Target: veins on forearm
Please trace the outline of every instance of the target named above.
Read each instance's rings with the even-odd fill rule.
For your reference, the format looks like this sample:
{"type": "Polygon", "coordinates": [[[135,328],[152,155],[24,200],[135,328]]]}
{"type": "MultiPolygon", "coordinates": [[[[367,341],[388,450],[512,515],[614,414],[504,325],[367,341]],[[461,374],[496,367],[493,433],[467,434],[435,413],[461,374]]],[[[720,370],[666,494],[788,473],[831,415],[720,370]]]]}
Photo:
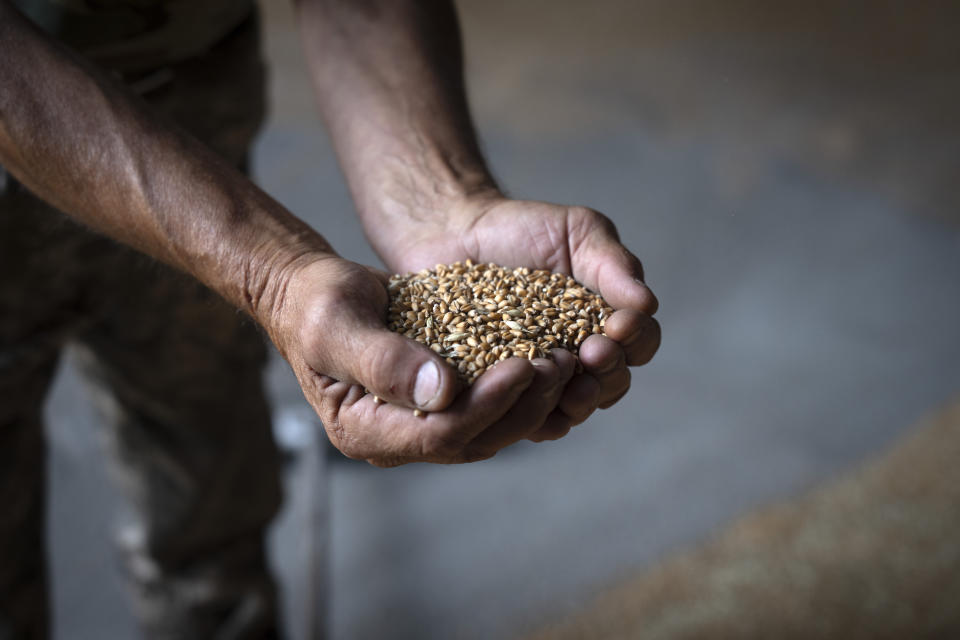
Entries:
{"type": "Polygon", "coordinates": [[[27,188],[82,223],[190,273],[239,306],[256,313],[268,288],[240,275],[246,270],[261,269],[267,274],[308,254],[327,255],[332,251],[324,239],[197,140],[164,121],[107,77],[41,34],[4,1],[0,0],[0,162],[27,188]]]}
{"type": "Polygon", "coordinates": [[[443,213],[450,201],[461,199],[477,191],[494,191],[497,187],[483,159],[472,127],[464,89],[459,28],[452,3],[445,1],[384,0],[364,3],[359,10],[355,2],[302,1],[301,12],[305,41],[321,108],[359,211],[368,227],[392,216],[405,216],[412,221],[443,213]]]}

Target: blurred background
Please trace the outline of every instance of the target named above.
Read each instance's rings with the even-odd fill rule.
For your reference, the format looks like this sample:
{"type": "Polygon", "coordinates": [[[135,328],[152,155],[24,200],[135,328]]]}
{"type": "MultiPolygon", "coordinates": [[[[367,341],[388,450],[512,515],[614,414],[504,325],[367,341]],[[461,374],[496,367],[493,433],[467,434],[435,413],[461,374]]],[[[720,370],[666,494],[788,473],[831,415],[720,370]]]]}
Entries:
{"type": "MultiPolygon", "coordinates": [[[[516,445],[487,462],[455,468],[415,466],[383,471],[323,452],[310,412],[284,362],[275,357],[269,372],[279,434],[289,451],[287,504],[271,540],[291,638],[305,639],[309,610],[325,611],[329,638],[475,638],[960,637],[960,137],[960,4],[953,2],[804,2],[623,0],[511,2],[460,1],[470,95],[482,140],[496,174],[516,196],[590,205],[608,214],[645,265],[649,282],[660,299],[664,344],[652,364],[635,372],[631,394],[556,443],[516,445]]],[[[51,513],[56,638],[135,638],[110,537],[120,516],[92,427],[97,418],[67,359],[49,406],[52,470],[51,513]]],[[[264,188],[316,227],[348,258],[374,264],[315,111],[288,2],[264,1],[265,30],[273,110],[255,151],[255,175],[264,188]]]]}

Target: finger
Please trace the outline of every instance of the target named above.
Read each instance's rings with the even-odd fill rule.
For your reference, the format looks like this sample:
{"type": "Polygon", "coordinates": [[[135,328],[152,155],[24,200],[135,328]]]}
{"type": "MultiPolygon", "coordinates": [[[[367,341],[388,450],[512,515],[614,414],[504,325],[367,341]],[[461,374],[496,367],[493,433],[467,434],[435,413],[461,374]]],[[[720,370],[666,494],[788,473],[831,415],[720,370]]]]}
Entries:
{"type": "Polygon", "coordinates": [[[585,370],[599,379],[621,367],[626,367],[626,356],[622,346],[606,335],[595,334],[590,336],[580,345],[579,358],[585,370]]]}
{"type": "Polygon", "coordinates": [[[602,388],[601,398],[598,406],[601,410],[609,408],[619,401],[630,389],[632,375],[629,368],[624,367],[606,381],[602,388]]]}
{"type": "Polygon", "coordinates": [[[501,419],[531,384],[535,374],[534,367],[526,360],[511,358],[495,365],[481,376],[472,387],[466,390],[444,411],[417,416],[408,408],[390,404],[377,403],[369,393],[352,404],[342,404],[337,415],[341,431],[350,434],[348,456],[365,459],[378,466],[391,466],[416,461],[425,461],[443,463],[466,462],[490,456],[466,456],[463,448],[485,428],[501,419]]]}
{"type": "Polygon", "coordinates": [[[339,417],[340,410],[354,385],[336,380],[328,376],[311,373],[306,373],[311,383],[302,385],[306,393],[306,397],[316,411],[331,443],[347,457],[356,458],[360,457],[350,448],[349,438],[352,434],[346,434],[339,417]]]}
{"type": "Polygon", "coordinates": [[[467,455],[489,457],[498,451],[528,436],[541,427],[549,414],[554,410],[566,384],[573,372],[572,362],[562,368],[551,360],[540,358],[531,361],[535,369],[534,380],[504,416],[477,436],[467,447],[467,455]]]}
{"type": "Polygon", "coordinates": [[[573,426],[571,417],[559,409],[557,409],[548,416],[542,427],[526,438],[533,442],[541,442],[549,440],[557,440],[567,435],[573,426]]]}
{"type": "Polygon", "coordinates": [[[576,368],[577,357],[565,350],[555,349],[550,352],[550,357],[563,369],[569,368],[571,374],[564,388],[557,405],[558,410],[568,418],[564,421],[569,426],[573,426],[582,422],[596,409],[599,402],[599,386],[593,376],[586,374],[573,374],[576,368]]]}
{"type": "Polygon", "coordinates": [[[616,309],[627,308],[638,310],[651,315],[655,313],[659,305],[657,299],[645,283],[642,265],[638,258],[621,244],[615,226],[607,217],[589,209],[575,208],[570,215],[570,229],[572,246],[576,247],[572,257],[574,277],[601,294],[608,303],[616,309]]]}
{"type": "Polygon", "coordinates": [[[577,361],[577,357],[569,351],[565,349],[556,348],[549,351],[549,357],[558,367],[566,378],[572,377],[576,369],[577,361]]]}
{"type": "Polygon", "coordinates": [[[578,424],[587,418],[597,406],[598,400],[595,396],[597,389],[596,381],[589,375],[575,374],[578,358],[565,349],[555,349],[550,352],[550,357],[561,369],[568,380],[561,394],[557,404],[557,409],[549,415],[547,421],[556,420],[561,413],[565,417],[562,422],[570,426],[578,424]]]}
{"type": "Polygon", "coordinates": [[[599,407],[601,400],[601,386],[596,377],[586,372],[573,377],[567,385],[557,406],[569,419],[569,426],[575,426],[583,422],[599,407]]]}
{"type": "Polygon", "coordinates": [[[637,366],[645,364],[650,361],[659,348],[661,341],[661,331],[659,323],[648,315],[631,309],[624,309],[617,311],[606,320],[604,328],[605,335],[620,344],[626,355],[627,364],[631,366],[637,366]]]}
{"type": "Polygon", "coordinates": [[[305,276],[297,281],[299,287],[290,298],[295,321],[293,333],[306,365],[314,371],[347,383],[360,384],[374,394],[392,403],[428,411],[438,411],[451,403],[458,389],[457,373],[436,353],[425,346],[387,329],[384,323],[384,314],[390,296],[374,269],[339,260],[325,266],[327,270],[305,276]],[[332,278],[336,286],[319,286],[332,278]]]}
{"type": "Polygon", "coordinates": [[[597,380],[599,388],[598,403],[598,408],[607,408],[620,399],[629,388],[631,376],[627,367],[626,354],[619,344],[605,336],[593,335],[581,345],[580,353],[585,372],[590,374],[597,380]]]}
{"type": "Polygon", "coordinates": [[[391,274],[379,268],[367,265],[364,265],[364,268],[376,277],[384,286],[388,286],[391,276],[391,274]]]}
{"type": "Polygon", "coordinates": [[[359,383],[376,396],[393,404],[430,412],[440,411],[451,403],[459,388],[455,371],[434,352],[423,345],[379,326],[356,326],[345,334],[336,346],[336,359],[346,370],[347,376],[338,376],[346,381],[359,383]]]}

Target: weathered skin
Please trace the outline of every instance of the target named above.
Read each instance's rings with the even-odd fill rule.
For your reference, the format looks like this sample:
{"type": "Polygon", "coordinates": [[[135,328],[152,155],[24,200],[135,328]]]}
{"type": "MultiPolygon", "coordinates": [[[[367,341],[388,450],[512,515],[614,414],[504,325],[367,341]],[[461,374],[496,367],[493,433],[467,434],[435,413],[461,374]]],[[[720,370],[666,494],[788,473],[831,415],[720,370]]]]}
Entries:
{"type": "MultiPolygon", "coordinates": [[[[84,227],[42,202],[3,172],[0,187],[0,499],[0,637],[45,637],[47,622],[43,523],[45,456],[40,412],[62,346],[72,341],[104,415],[102,431],[113,460],[112,471],[129,500],[134,520],[121,537],[139,617],[149,637],[210,638],[219,630],[234,629],[233,637],[268,637],[276,625],[276,592],[265,562],[263,533],[281,503],[277,459],[260,378],[266,352],[259,330],[217,295],[196,281],[84,227]]],[[[230,162],[241,166],[263,115],[263,76],[254,20],[249,22],[203,59],[174,65],[170,83],[146,96],[153,108],[178,122],[230,162]]]]}
{"type": "MultiPolygon", "coordinates": [[[[464,96],[458,28],[451,3],[439,0],[303,1],[299,6],[304,43],[320,105],[369,240],[390,270],[403,271],[466,259],[563,271],[596,290],[617,310],[606,323],[607,336],[591,336],[579,350],[584,372],[575,375],[572,356],[561,351],[553,360],[506,360],[461,393],[454,372],[431,350],[387,330],[383,321],[387,298],[384,274],[341,258],[319,234],[250,182],[236,166],[243,154],[217,137],[249,141],[256,123],[232,118],[220,91],[240,102],[261,100],[245,72],[196,75],[198,111],[162,101],[163,86],[144,103],[103,70],[74,55],[32,26],[7,0],[0,1],[0,162],[24,188],[92,231],[81,231],[52,211],[36,217],[6,203],[0,214],[10,226],[7,278],[21,298],[32,269],[50,282],[78,278],[68,295],[27,295],[40,310],[28,312],[13,293],[1,303],[15,305],[18,318],[37,317],[36,325],[11,329],[7,352],[41,352],[30,389],[11,382],[10,397],[20,399],[1,428],[24,447],[10,464],[29,467],[40,451],[37,414],[56,349],[67,337],[84,338],[97,375],[111,385],[114,397],[138,398],[172,423],[204,422],[210,408],[181,415],[163,406],[191,389],[171,389],[178,375],[157,374],[156,384],[126,369],[144,370],[152,358],[174,358],[179,338],[191,349],[208,343],[187,327],[198,323],[241,345],[253,345],[250,328],[224,329],[229,307],[213,301],[201,287],[168,284],[162,269],[94,234],[107,236],[191,276],[258,322],[294,369],[308,402],[317,410],[334,445],[349,456],[386,467],[416,461],[455,463],[484,459],[516,441],[560,438],[598,408],[614,404],[630,387],[629,366],[648,362],[660,343],[655,298],[644,283],[640,262],[620,243],[611,220],[590,209],[506,198],[493,180],[478,150],[464,96]],[[126,355],[126,307],[155,315],[142,325],[158,329],[129,347],[144,350],[148,357],[126,355]],[[48,349],[21,349],[29,334],[53,336],[48,349]],[[77,327],[61,326],[66,305],[84,319],[77,327]],[[54,236],[23,231],[34,219],[54,236]],[[122,265],[97,267],[116,251],[122,265]],[[150,299],[155,287],[176,297],[150,299]],[[143,283],[113,283],[119,273],[143,283]],[[66,250],[76,236],[87,249],[66,250]],[[85,337],[99,326],[99,339],[85,337]],[[414,407],[430,414],[415,418],[414,407]],[[376,405],[373,394],[390,402],[376,405]],[[96,275],[84,277],[87,263],[96,275]]],[[[258,425],[228,422],[236,430],[265,430],[266,410],[246,407],[233,392],[218,416],[245,415],[258,425]]],[[[248,380],[263,356],[255,347],[236,346],[236,353],[250,353],[240,370],[209,355],[210,368],[248,380]]],[[[21,518],[36,528],[38,489],[24,499],[21,518]]],[[[263,510],[253,519],[260,524],[274,507],[267,482],[263,510]]],[[[205,447],[185,438],[183,450],[190,459],[205,447]]],[[[10,584],[10,602],[33,589],[10,584]]],[[[155,424],[155,418],[142,416],[127,421],[155,424]]],[[[196,466],[205,471],[216,455],[196,466]]]]}

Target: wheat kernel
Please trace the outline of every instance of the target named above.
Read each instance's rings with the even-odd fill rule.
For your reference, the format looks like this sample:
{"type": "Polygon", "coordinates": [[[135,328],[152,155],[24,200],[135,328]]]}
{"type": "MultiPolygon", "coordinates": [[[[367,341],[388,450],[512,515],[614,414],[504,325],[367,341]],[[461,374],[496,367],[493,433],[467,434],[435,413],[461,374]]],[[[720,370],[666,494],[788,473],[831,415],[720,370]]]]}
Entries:
{"type": "Polygon", "coordinates": [[[476,264],[469,262],[449,265],[436,265],[434,269],[392,277],[388,284],[390,299],[387,321],[388,328],[427,345],[458,369],[462,379],[470,384],[487,369],[512,356],[531,359],[549,354],[552,349],[560,347],[576,352],[580,343],[591,334],[602,334],[606,317],[614,311],[599,297],[566,275],[525,268],[511,269],[493,264],[476,264]]]}

